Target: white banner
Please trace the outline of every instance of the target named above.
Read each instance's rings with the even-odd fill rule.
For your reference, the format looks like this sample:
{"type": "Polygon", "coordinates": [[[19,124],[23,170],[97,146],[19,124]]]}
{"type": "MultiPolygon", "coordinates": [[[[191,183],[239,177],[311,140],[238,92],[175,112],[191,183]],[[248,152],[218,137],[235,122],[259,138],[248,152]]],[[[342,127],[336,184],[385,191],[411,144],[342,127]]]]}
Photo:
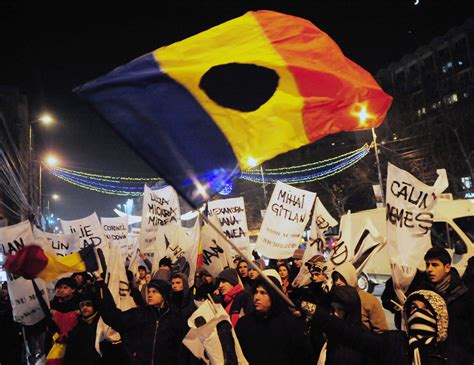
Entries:
{"type": "Polygon", "coordinates": [[[174,268],[173,272],[179,272],[185,274],[188,278],[188,282],[191,287],[194,283],[194,277],[196,269],[198,249],[195,248],[199,246],[199,237],[195,240],[181,227],[176,225],[174,228],[174,232],[170,232],[169,237],[166,234],[167,246],[165,256],[171,259],[174,268]]]}
{"type": "Polygon", "coordinates": [[[72,220],[67,220],[59,219],[61,224],[62,229],[65,234],[74,234],[78,236],[80,248],[82,248],[92,245],[97,249],[102,249],[103,251],[108,253],[109,249],[108,241],[105,236],[102,226],[96,213],[95,212],[89,216],[80,219],[72,220]]]}
{"type": "Polygon", "coordinates": [[[319,197],[316,197],[316,201],[314,206],[312,218],[311,223],[310,236],[311,240],[314,240],[321,236],[321,232],[323,234],[330,228],[338,225],[338,223],[330,214],[320,200],[319,197]]]}
{"type": "Polygon", "coordinates": [[[393,273],[407,273],[406,277],[394,276],[394,286],[404,292],[409,284],[418,266],[422,263],[424,255],[431,245],[430,233],[434,214],[434,209],[440,195],[449,185],[445,169],[437,170],[438,178],[433,186],[429,186],[421,182],[411,174],[389,163],[388,167],[386,196],[387,206],[386,218],[387,228],[386,232],[389,255],[393,265],[400,266],[393,273]]]}
{"type": "MultiPolygon", "coordinates": [[[[208,224],[204,222],[202,227],[201,238],[203,267],[215,278],[222,270],[229,266],[227,261],[226,248],[228,245],[221,236],[217,233],[215,229],[208,224]]],[[[216,216],[209,217],[209,221],[218,229],[220,229],[220,224],[216,216]]]]}
{"type": "Polygon", "coordinates": [[[305,190],[299,189],[283,183],[277,182],[269,204],[267,208],[257,241],[256,250],[261,254],[269,258],[276,259],[280,258],[284,259],[292,256],[295,250],[300,243],[301,236],[308,221],[316,194],[305,190]]]}
{"type": "MultiPolygon", "coordinates": [[[[208,204],[209,216],[215,215],[218,217],[222,231],[232,243],[236,245],[241,250],[250,258],[250,251],[247,221],[244,201],[243,197],[239,197],[240,198],[225,199],[210,201],[208,204]]],[[[233,263],[236,257],[240,256],[236,251],[229,247],[230,254],[229,263],[233,263]]]]}
{"type": "MultiPolygon", "coordinates": [[[[178,196],[173,187],[168,186],[159,190],[152,190],[145,185],[144,190],[142,213],[142,219],[139,243],[140,250],[144,252],[151,250],[155,251],[159,231],[167,226],[175,224],[180,224],[180,210],[178,196]]],[[[164,238],[161,234],[162,241],[159,242],[161,247],[158,248],[158,254],[162,257],[166,248],[164,245],[164,238]]]]}
{"type": "Polygon", "coordinates": [[[227,358],[230,350],[232,353],[231,357],[236,357],[239,365],[247,365],[248,363],[243,354],[240,344],[230,321],[229,316],[220,304],[214,304],[207,300],[188,318],[188,325],[190,329],[183,340],[183,344],[198,358],[207,364],[221,364],[230,363],[231,359],[227,358]],[[221,338],[220,331],[226,332],[230,330],[232,334],[234,347],[230,349],[228,344],[221,343],[221,338]]]}
{"type": "Polygon", "coordinates": [[[37,243],[41,244],[42,248],[46,251],[50,253],[54,254],[59,257],[65,256],[71,253],[79,251],[80,249],[79,243],[77,235],[73,234],[57,234],[45,232],[33,226],[33,232],[37,243]]]}
{"type": "MultiPolygon", "coordinates": [[[[13,311],[13,317],[15,321],[25,325],[33,325],[44,318],[44,313],[40,306],[33,287],[32,281],[7,273],[7,282],[9,295],[13,311]]],[[[30,223],[28,221],[24,221],[15,225],[0,228],[0,244],[2,251],[5,255],[14,254],[20,249],[34,242],[34,238],[30,223]]],[[[49,303],[45,283],[40,279],[35,279],[46,303],[49,303]]]]}
{"type": "MultiPolygon", "coordinates": [[[[105,281],[113,298],[117,308],[123,311],[136,307],[135,303],[130,294],[127,276],[126,275],[124,262],[121,248],[117,245],[112,245],[108,262],[107,264],[108,270],[105,281]]],[[[104,323],[101,317],[96,328],[96,341],[95,345],[97,352],[100,352],[100,341],[107,340],[111,342],[120,340],[120,334],[104,323]]]]}
{"type": "Polygon", "coordinates": [[[123,260],[127,259],[128,253],[128,216],[124,216],[122,217],[113,217],[109,218],[105,217],[101,217],[101,223],[106,237],[109,241],[111,245],[111,248],[115,246],[119,246],[122,254],[123,260]]]}
{"type": "Polygon", "coordinates": [[[382,249],[386,242],[384,238],[382,237],[373,223],[369,218],[367,218],[364,225],[361,230],[357,236],[357,242],[351,244],[355,244],[352,251],[354,256],[350,259],[352,263],[356,269],[356,273],[360,274],[363,270],[368,261],[374,256],[382,249]]]}

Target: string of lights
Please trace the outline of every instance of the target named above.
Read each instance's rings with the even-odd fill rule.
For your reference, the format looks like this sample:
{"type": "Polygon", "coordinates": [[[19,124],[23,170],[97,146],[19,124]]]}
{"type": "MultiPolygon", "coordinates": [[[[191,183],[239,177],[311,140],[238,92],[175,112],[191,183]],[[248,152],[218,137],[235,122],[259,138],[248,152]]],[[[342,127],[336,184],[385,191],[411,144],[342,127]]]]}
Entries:
{"type": "MultiPolygon", "coordinates": [[[[344,154],[319,161],[298,165],[278,168],[258,169],[253,168],[242,172],[240,178],[251,182],[263,184],[274,184],[279,181],[289,184],[295,184],[306,183],[327,178],[343,171],[357,163],[369,153],[373,145],[365,144],[362,147],[344,154]]],[[[143,195],[143,184],[151,184],[164,180],[161,178],[133,177],[113,176],[86,172],[68,169],[63,167],[58,167],[51,170],[52,174],[62,180],[82,188],[97,192],[111,195],[128,196],[139,196],[143,195]]],[[[222,191],[223,195],[229,194],[232,190],[232,185],[228,184],[222,191]]]]}

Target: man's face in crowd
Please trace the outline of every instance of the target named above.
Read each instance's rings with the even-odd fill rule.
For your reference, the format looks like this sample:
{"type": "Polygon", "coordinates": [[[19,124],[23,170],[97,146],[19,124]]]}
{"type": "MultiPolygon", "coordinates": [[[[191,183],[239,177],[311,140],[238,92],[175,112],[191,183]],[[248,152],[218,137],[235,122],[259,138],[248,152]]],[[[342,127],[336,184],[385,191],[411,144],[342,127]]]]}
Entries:
{"type": "Polygon", "coordinates": [[[218,289],[222,295],[226,295],[233,287],[234,286],[230,283],[226,281],[221,280],[219,283],[218,289]]]}
{"type": "Polygon", "coordinates": [[[67,285],[60,285],[56,290],[56,294],[58,297],[64,301],[69,301],[67,300],[71,299],[75,292],[75,289],[74,289],[67,285]]]}
{"type": "Polygon", "coordinates": [[[240,277],[244,278],[248,276],[248,264],[245,262],[240,262],[238,266],[238,270],[240,277]]]}
{"type": "Polygon", "coordinates": [[[326,278],[325,277],[322,271],[314,271],[311,273],[312,281],[315,282],[324,282],[326,278]]]}
{"type": "Polygon", "coordinates": [[[425,260],[426,268],[426,273],[431,283],[432,283],[436,284],[440,282],[448,276],[452,265],[448,264],[444,265],[440,260],[436,259],[431,259],[426,261],[425,260]]]}
{"type": "Polygon", "coordinates": [[[143,269],[139,269],[138,274],[139,272],[139,277],[140,279],[144,279],[146,274],[146,271],[143,269]]]}
{"type": "Polygon", "coordinates": [[[294,266],[299,269],[300,267],[301,269],[302,263],[302,259],[294,259],[293,262],[294,262],[294,266]]]}
{"type": "Polygon", "coordinates": [[[88,318],[94,314],[95,312],[92,301],[88,300],[84,301],[81,301],[79,304],[80,310],[82,317],[87,318],[88,318]]]}
{"type": "Polygon", "coordinates": [[[147,301],[149,305],[156,305],[162,307],[164,303],[164,299],[160,292],[155,288],[151,287],[152,288],[148,288],[147,297],[147,301]]]}
{"type": "Polygon", "coordinates": [[[149,273],[148,272],[145,276],[146,285],[147,283],[148,285],[151,280],[152,278],[152,275],[149,273]]]}
{"type": "Polygon", "coordinates": [[[258,286],[255,292],[253,297],[256,311],[260,313],[267,313],[271,308],[271,299],[266,289],[261,286],[258,286]]]}
{"type": "Polygon", "coordinates": [[[253,268],[249,268],[248,273],[248,277],[253,280],[255,280],[259,275],[258,271],[254,270],[253,268]]]}
{"type": "Polygon", "coordinates": [[[331,314],[341,319],[344,319],[345,315],[345,311],[343,305],[339,303],[335,302],[331,302],[330,304],[331,308],[331,314]]]}
{"type": "Polygon", "coordinates": [[[181,278],[173,278],[171,282],[171,287],[173,292],[179,292],[184,290],[184,286],[183,282],[181,278]]]}
{"type": "Polygon", "coordinates": [[[334,281],[334,285],[337,286],[347,286],[347,282],[345,281],[341,275],[338,275],[337,279],[334,281]]]}
{"type": "Polygon", "coordinates": [[[78,286],[81,286],[83,284],[84,280],[82,275],[76,275],[74,278],[78,286]]]}
{"type": "Polygon", "coordinates": [[[165,265],[160,265],[159,268],[160,269],[170,272],[171,270],[171,268],[169,266],[165,265]]]}

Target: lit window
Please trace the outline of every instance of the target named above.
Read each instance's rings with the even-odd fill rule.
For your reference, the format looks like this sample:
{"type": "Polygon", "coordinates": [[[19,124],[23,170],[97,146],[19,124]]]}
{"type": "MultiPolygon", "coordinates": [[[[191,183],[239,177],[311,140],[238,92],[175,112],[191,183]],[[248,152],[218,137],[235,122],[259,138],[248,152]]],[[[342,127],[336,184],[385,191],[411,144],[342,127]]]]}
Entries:
{"type": "Polygon", "coordinates": [[[467,177],[461,177],[461,181],[463,188],[467,190],[467,189],[471,189],[473,185],[472,184],[472,180],[470,176],[465,176],[467,177]]]}
{"type": "Polygon", "coordinates": [[[450,95],[445,97],[444,99],[446,104],[453,104],[457,102],[458,101],[458,97],[456,93],[454,93],[450,95]]]}

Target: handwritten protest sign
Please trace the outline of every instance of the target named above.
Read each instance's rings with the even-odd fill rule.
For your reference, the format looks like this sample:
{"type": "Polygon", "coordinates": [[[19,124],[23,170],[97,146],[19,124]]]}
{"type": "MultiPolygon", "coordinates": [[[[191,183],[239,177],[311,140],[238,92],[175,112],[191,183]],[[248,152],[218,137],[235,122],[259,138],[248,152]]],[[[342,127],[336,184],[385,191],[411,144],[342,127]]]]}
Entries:
{"type": "Polygon", "coordinates": [[[78,235],[79,244],[81,249],[91,245],[97,249],[100,248],[108,253],[109,249],[108,242],[106,238],[101,224],[96,213],[94,213],[89,216],[80,219],[72,220],[67,220],[59,219],[64,233],[73,234],[78,235]]]}
{"type": "Polygon", "coordinates": [[[158,237],[159,230],[164,231],[165,226],[180,224],[180,209],[178,197],[176,191],[170,186],[157,190],[153,190],[145,185],[144,190],[141,228],[139,242],[139,248],[143,251],[155,250],[158,240],[160,241],[158,247],[158,255],[162,257],[166,249],[163,233],[158,237]]]}
{"type": "Polygon", "coordinates": [[[274,190],[263,221],[257,241],[256,250],[266,257],[275,259],[291,257],[294,251],[300,243],[300,239],[308,220],[316,195],[315,193],[296,188],[278,181],[274,190]]]}
{"type": "Polygon", "coordinates": [[[122,217],[113,217],[109,218],[105,217],[101,217],[102,228],[103,228],[106,237],[109,241],[112,247],[115,246],[119,246],[123,257],[123,261],[125,261],[128,255],[128,216],[124,216],[122,217]]]}
{"type": "MultiPolygon", "coordinates": [[[[224,242],[224,240],[209,223],[203,222],[201,235],[202,255],[202,267],[206,269],[214,278],[223,270],[229,266],[227,259],[226,251],[228,244],[224,242]]],[[[221,227],[218,219],[215,215],[209,218],[209,222],[218,229],[221,227]]]]}
{"type": "MultiPolygon", "coordinates": [[[[248,256],[250,256],[250,251],[247,221],[244,201],[243,197],[239,197],[239,198],[225,199],[210,201],[208,204],[209,216],[217,216],[221,226],[222,231],[232,243],[233,243],[248,256]]],[[[229,263],[233,263],[235,259],[239,254],[232,247],[228,247],[230,252],[229,263]]]]}
{"type": "Polygon", "coordinates": [[[40,243],[43,249],[57,256],[61,257],[80,250],[78,236],[74,234],[57,234],[45,232],[33,226],[33,232],[37,243],[40,243]]]}
{"type": "MultiPolygon", "coordinates": [[[[33,287],[32,281],[7,273],[7,280],[8,290],[12,307],[14,320],[24,325],[33,325],[44,318],[44,313],[40,306],[33,287]]],[[[30,223],[28,221],[24,221],[15,225],[0,228],[0,245],[4,254],[15,254],[20,249],[34,242],[34,238],[30,223]]],[[[45,302],[49,302],[45,284],[40,278],[35,280],[44,298],[45,302]]]]}
{"type": "Polygon", "coordinates": [[[386,195],[387,199],[386,213],[387,243],[393,271],[394,286],[398,296],[403,296],[400,291],[405,291],[411,282],[416,272],[416,268],[421,264],[425,253],[430,247],[430,233],[434,215],[434,209],[440,195],[448,186],[446,170],[437,170],[438,178],[433,186],[426,185],[407,172],[389,163],[388,167],[386,195]]]}

